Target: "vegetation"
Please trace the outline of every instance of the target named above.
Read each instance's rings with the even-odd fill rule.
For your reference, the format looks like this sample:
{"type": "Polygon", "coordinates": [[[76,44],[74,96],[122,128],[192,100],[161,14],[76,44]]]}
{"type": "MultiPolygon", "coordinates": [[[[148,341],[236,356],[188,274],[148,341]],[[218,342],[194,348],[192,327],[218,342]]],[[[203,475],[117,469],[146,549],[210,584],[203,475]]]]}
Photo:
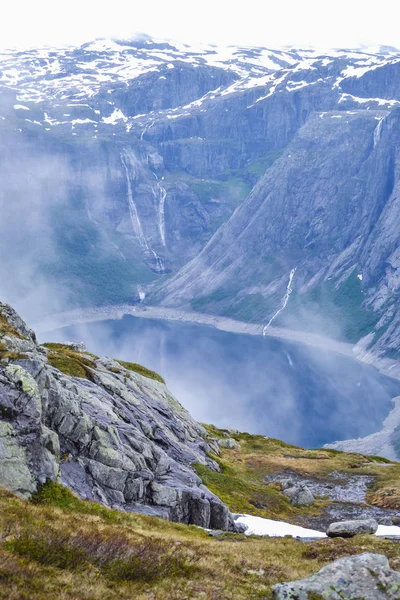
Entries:
{"type": "Polygon", "coordinates": [[[293,507],[281,492],[279,483],[266,483],[265,476],[285,471],[309,477],[326,478],[334,471],[352,474],[369,475],[375,479],[367,495],[367,500],[372,504],[386,508],[400,509],[400,463],[391,463],[386,459],[354,453],[346,453],[330,449],[306,450],[272,438],[244,433],[234,433],[206,425],[209,436],[216,438],[231,436],[240,443],[240,449],[223,449],[220,457],[213,457],[221,465],[221,473],[214,472],[201,465],[196,465],[197,472],[207,486],[224,500],[233,511],[286,520],[304,525],[307,518],[311,516],[322,515],[330,500],[326,499],[318,499],[313,507],[293,507]]]}
{"type": "Polygon", "coordinates": [[[165,380],[157,373],[139,364],[118,360],[117,362],[127,369],[131,371],[136,372],[143,376],[160,382],[165,384],[165,380]]]}
{"type": "Polygon", "coordinates": [[[252,174],[258,179],[264,175],[267,170],[277,159],[281,157],[283,153],[283,149],[278,150],[273,150],[266,153],[263,157],[250,161],[247,167],[247,171],[252,174]]]}
{"type": "Polygon", "coordinates": [[[0,489],[0,598],[6,600],[45,600],[56,597],[62,600],[149,600],[180,600],[184,598],[201,598],[205,600],[260,599],[271,600],[271,585],[280,581],[306,577],[334,559],[347,555],[369,552],[385,553],[393,568],[400,569],[400,548],[397,543],[372,536],[359,536],[353,539],[327,539],[306,543],[287,538],[248,538],[227,534],[212,539],[203,529],[168,522],[157,518],[114,511],[77,498],[56,483],[45,485],[30,503],[0,489]]]}
{"type": "Polygon", "coordinates": [[[22,339],[23,339],[23,337],[9,322],[4,314],[3,314],[0,309],[0,336],[5,336],[16,337],[22,339]]]}
{"type": "Polygon", "coordinates": [[[28,355],[24,353],[19,352],[7,351],[3,348],[6,348],[0,344],[0,360],[15,361],[24,359],[28,358],[28,355]]]}
{"type": "MultiPolygon", "coordinates": [[[[88,354],[82,354],[81,352],[74,350],[68,345],[57,343],[47,343],[42,344],[49,349],[48,358],[50,365],[67,375],[80,378],[93,379],[92,369],[96,366],[94,361],[88,354]]],[[[96,358],[92,354],[91,357],[96,358]]]]}

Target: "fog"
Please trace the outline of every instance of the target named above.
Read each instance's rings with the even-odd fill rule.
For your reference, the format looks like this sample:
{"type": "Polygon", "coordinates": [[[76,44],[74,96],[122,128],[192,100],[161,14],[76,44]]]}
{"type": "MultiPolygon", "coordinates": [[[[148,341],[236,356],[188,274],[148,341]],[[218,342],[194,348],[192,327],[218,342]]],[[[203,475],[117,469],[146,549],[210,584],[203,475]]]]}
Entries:
{"type": "Polygon", "coordinates": [[[0,184],[0,299],[10,303],[27,319],[31,320],[42,314],[64,309],[67,290],[60,281],[56,281],[50,276],[51,268],[59,259],[54,233],[54,217],[58,209],[69,201],[67,184],[69,177],[68,163],[60,157],[44,151],[18,136],[18,131],[8,131],[3,129],[0,146],[1,179],[0,184]]]}
{"type": "Polygon", "coordinates": [[[85,342],[89,350],[97,354],[140,363],[159,372],[177,398],[199,421],[275,437],[301,446],[316,447],[331,441],[367,435],[377,430],[392,407],[392,398],[400,393],[400,383],[383,376],[374,368],[336,354],[267,338],[223,332],[210,327],[148,320],[126,316],[121,320],[92,323],[49,332],[41,336],[43,340],[64,341],[73,339],[85,342]]]}

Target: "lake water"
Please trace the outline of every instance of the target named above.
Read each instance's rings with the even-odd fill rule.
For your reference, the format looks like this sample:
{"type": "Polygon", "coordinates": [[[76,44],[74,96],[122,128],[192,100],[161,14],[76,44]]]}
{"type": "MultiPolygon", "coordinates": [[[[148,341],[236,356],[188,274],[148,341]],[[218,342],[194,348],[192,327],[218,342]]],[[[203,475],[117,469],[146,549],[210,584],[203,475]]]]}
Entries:
{"type": "Polygon", "coordinates": [[[376,431],[392,407],[392,398],[400,394],[400,382],[381,375],[376,369],[340,355],[270,338],[229,333],[205,326],[138,318],[126,316],[120,320],[98,322],[56,330],[42,337],[42,341],[76,340],[85,342],[89,350],[96,354],[140,363],[160,373],[175,396],[198,421],[279,438],[287,442],[306,447],[316,447],[331,441],[364,436],[376,431]]]}

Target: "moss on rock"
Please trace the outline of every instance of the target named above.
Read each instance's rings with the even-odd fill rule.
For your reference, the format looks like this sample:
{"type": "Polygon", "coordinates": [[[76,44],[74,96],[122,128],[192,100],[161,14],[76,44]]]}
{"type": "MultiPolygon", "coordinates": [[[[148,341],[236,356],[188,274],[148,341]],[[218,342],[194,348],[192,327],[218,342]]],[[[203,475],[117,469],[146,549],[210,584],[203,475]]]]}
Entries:
{"type": "Polygon", "coordinates": [[[135,372],[143,376],[160,382],[165,384],[165,380],[157,373],[139,364],[118,360],[117,362],[122,366],[127,369],[131,371],[135,372]]]}

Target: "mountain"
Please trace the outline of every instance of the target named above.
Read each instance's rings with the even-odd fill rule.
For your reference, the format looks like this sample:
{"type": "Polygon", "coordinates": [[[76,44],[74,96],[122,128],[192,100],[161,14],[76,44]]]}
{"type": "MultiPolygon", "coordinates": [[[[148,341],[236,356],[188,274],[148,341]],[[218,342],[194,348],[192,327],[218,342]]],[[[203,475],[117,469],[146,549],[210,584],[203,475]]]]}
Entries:
{"type": "Polygon", "coordinates": [[[127,41],[98,40],[79,47],[4,51],[0,54],[0,159],[4,175],[0,187],[2,209],[0,250],[11,258],[0,265],[3,295],[31,318],[73,307],[146,301],[267,324],[281,306],[293,269],[291,302],[273,323],[322,332],[354,343],[374,331],[364,350],[397,356],[396,202],[400,52],[392,48],[328,51],[207,46],[195,47],[142,37],[127,41]]]}

